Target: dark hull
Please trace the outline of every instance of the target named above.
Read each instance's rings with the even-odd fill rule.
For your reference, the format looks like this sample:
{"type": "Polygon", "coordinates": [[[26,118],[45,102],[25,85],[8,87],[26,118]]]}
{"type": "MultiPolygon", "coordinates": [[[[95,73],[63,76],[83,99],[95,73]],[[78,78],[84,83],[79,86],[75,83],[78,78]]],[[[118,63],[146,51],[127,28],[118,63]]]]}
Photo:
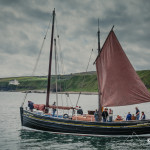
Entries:
{"type": "Polygon", "coordinates": [[[62,119],[37,115],[28,111],[24,110],[22,109],[24,108],[20,108],[20,112],[22,125],[31,128],[46,131],[66,133],[72,133],[90,135],[98,135],[96,136],[103,135],[129,135],[138,134],[136,135],[145,134],[150,134],[150,120],[140,121],[131,121],[125,122],[127,121],[119,122],[113,122],[109,123],[109,122],[104,123],[100,122],[90,122],[78,121],[67,119],[62,119]]]}

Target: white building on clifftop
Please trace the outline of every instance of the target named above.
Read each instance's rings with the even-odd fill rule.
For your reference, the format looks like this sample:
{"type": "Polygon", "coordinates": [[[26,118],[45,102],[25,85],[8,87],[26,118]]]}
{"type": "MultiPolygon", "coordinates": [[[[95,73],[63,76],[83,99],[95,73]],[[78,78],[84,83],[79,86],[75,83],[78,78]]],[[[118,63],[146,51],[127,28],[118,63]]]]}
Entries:
{"type": "Polygon", "coordinates": [[[9,85],[19,85],[20,84],[18,80],[14,79],[16,80],[13,80],[9,81],[9,85]]]}

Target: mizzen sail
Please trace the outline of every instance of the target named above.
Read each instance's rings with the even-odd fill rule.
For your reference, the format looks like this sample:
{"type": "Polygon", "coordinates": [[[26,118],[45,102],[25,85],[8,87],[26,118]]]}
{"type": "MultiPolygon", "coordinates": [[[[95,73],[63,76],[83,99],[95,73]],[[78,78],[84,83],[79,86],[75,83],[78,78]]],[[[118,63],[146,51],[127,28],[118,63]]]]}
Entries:
{"type": "Polygon", "coordinates": [[[123,50],[113,30],[111,30],[105,42],[99,55],[96,60],[96,65],[99,89],[101,94],[100,95],[100,102],[101,106],[105,107],[112,106],[121,106],[135,104],[147,102],[150,102],[150,94],[141,80],[137,74],[134,69],[123,50]]]}

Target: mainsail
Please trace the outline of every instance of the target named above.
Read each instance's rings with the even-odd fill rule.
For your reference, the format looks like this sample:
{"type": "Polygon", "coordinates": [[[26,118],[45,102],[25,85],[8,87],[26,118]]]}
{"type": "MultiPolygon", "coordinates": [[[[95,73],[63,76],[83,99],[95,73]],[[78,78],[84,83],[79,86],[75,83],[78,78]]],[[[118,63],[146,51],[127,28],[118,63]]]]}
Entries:
{"type": "Polygon", "coordinates": [[[137,74],[134,69],[123,50],[113,30],[111,30],[101,50],[101,51],[96,60],[96,66],[97,72],[98,84],[100,92],[100,103],[102,107],[115,106],[121,106],[135,104],[147,102],[150,102],[150,94],[145,86],[137,74]]]}

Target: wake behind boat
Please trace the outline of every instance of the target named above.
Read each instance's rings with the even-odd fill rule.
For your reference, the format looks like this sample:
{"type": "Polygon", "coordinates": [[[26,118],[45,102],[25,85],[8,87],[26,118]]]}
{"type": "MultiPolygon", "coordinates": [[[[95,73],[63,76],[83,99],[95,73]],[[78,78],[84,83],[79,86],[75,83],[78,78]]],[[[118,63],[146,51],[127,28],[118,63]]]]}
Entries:
{"type": "Polygon", "coordinates": [[[97,74],[98,84],[99,89],[98,93],[99,93],[98,109],[99,117],[98,121],[95,121],[94,112],[89,112],[89,114],[85,114],[77,116],[75,113],[76,111],[76,107],[67,107],[55,105],[49,105],[50,89],[51,70],[51,66],[53,46],[53,37],[55,17],[55,9],[53,12],[53,18],[51,39],[50,54],[47,92],[46,105],[37,105],[33,107],[39,110],[43,111],[34,111],[32,112],[23,108],[23,104],[20,108],[20,113],[22,126],[24,126],[35,129],[54,132],[75,134],[90,135],[129,135],[138,134],[136,135],[145,134],[150,134],[150,120],[141,120],[121,121],[115,122],[117,121],[107,122],[101,122],[102,110],[103,107],[123,106],[128,105],[150,102],[150,94],[138,76],[135,71],[124,52],[112,28],[102,48],[100,50],[100,33],[98,29],[98,55],[95,61],[97,74]],[[72,115],[67,114],[59,115],[58,112],[56,116],[49,113],[49,109],[53,109],[72,110],[72,115]]]}

